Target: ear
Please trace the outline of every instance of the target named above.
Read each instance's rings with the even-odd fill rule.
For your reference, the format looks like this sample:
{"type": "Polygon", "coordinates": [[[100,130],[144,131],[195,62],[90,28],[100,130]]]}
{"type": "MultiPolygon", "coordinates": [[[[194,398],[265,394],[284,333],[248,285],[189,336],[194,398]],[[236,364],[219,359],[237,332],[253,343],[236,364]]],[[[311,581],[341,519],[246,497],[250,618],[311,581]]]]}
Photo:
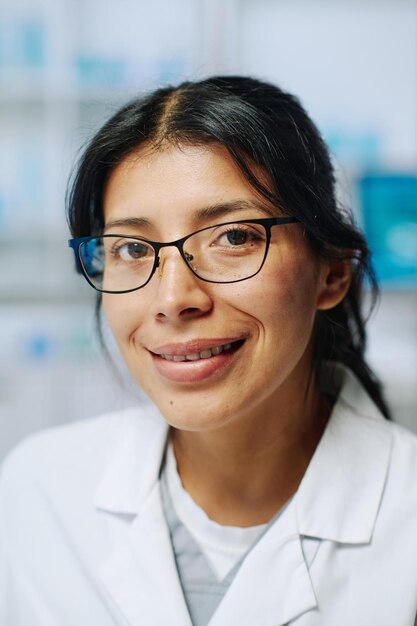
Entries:
{"type": "Polygon", "coordinates": [[[352,277],[352,268],[350,259],[334,260],[323,260],[321,270],[321,274],[319,283],[320,287],[318,291],[317,302],[317,310],[327,310],[333,308],[343,300],[350,286],[352,277]]]}

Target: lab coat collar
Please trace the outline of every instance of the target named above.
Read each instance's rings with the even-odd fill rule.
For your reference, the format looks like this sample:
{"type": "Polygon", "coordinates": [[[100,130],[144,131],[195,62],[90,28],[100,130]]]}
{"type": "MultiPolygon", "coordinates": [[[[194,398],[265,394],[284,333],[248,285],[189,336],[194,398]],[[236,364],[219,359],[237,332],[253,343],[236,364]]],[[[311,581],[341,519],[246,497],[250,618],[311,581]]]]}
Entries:
{"type": "Polygon", "coordinates": [[[95,504],[98,509],[116,514],[135,515],[139,513],[143,504],[149,496],[158,480],[163,455],[166,444],[169,427],[155,406],[149,402],[144,401],[143,405],[125,411],[116,417],[118,424],[112,454],[96,493],[95,504]]]}
{"type": "Polygon", "coordinates": [[[342,543],[366,543],[371,540],[388,472],[391,452],[392,436],[385,420],[356,377],[348,370],[333,363],[333,373],[341,386],[341,390],[324,433],[300,485],[295,498],[299,535],[331,540],[342,543]]]}

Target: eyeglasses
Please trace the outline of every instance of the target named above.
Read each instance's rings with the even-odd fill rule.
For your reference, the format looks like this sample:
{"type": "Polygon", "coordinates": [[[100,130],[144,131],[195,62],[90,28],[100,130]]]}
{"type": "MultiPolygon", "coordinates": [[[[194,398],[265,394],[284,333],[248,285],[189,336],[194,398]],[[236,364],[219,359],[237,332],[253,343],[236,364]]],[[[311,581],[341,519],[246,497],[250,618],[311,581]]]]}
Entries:
{"type": "Polygon", "coordinates": [[[246,280],[256,275],[263,267],[268,251],[271,238],[271,230],[273,226],[299,222],[295,217],[271,217],[218,224],[201,229],[175,241],[165,243],[152,241],[139,237],[115,234],[72,239],[68,242],[75,255],[77,268],[85,277],[91,286],[99,292],[112,293],[125,293],[137,290],[145,286],[151,279],[160,263],[160,252],[163,248],[173,246],[177,248],[182,258],[194,275],[205,282],[214,283],[232,283],[246,280]]]}

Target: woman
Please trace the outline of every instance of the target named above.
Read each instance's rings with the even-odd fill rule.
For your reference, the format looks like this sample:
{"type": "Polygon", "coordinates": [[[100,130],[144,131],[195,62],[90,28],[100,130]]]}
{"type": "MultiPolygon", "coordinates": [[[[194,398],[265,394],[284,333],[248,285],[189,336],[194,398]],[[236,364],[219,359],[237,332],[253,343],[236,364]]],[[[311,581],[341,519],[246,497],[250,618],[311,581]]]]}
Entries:
{"type": "Polygon", "coordinates": [[[3,625],[106,625],[315,626],[412,626],[417,611],[417,438],[383,418],[390,418],[379,385],[364,359],[365,334],[362,307],[362,281],[367,276],[375,297],[376,286],[365,241],[335,200],[333,171],[325,145],[297,99],[273,86],[250,78],[218,77],[159,90],[124,107],[96,134],[83,155],[69,197],[69,218],[77,267],[100,294],[99,303],[130,372],[150,400],[135,409],[55,429],[36,436],[19,446],[5,462],[1,487],[3,587],[3,625]]]}

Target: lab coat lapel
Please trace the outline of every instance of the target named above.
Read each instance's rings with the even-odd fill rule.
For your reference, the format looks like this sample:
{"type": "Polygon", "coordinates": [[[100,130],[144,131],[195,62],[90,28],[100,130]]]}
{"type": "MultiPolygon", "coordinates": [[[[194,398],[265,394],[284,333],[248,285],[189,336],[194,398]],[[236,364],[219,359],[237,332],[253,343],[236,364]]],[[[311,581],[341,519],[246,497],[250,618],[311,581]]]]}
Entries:
{"type": "Polygon", "coordinates": [[[101,510],[119,514],[136,515],[141,509],[142,505],[147,499],[157,481],[168,434],[168,426],[155,406],[149,402],[140,407],[125,410],[118,417],[117,433],[112,452],[97,490],[95,500],[96,507],[101,510]]]}
{"type": "Polygon", "coordinates": [[[228,626],[236,624],[243,626],[282,626],[316,606],[316,600],[304,556],[300,537],[297,531],[294,502],[291,502],[282,514],[260,540],[255,547],[246,557],[232,584],[209,624],[211,626],[228,626]]]}
{"type": "Polygon", "coordinates": [[[392,435],[386,427],[379,411],[358,381],[349,371],[345,371],[343,387],[325,431],[299,487],[296,498],[296,510],[299,535],[353,544],[366,543],[371,541],[388,472],[391,454],[392,435]]]}
{"type": "Polygon", "coordinates": [[[163,512],[159,490],[158,475],[169,429],[154,406],[146,405],[143,409],[127,410],[121,417],[113,455],[109,462],[96,496],[97,514],[107,516],[106,520],[112,540],[107,557],[101,565],[99,573],[101,580],[130,626],[150,625],[155,626],[192,626],[178,576],[168,530],[163,512]]]}
{"type": "Polygon", "coordinates": [[[162,626],[192,626],[182,591],[171,546],[169,533],[166,525],[162,508],[158,485],[155,485],[141,512],[125,531],[109,557],[101,567],[101,578],[111,595],[131,626],[141,626],[145,625],[162,626]]]}

